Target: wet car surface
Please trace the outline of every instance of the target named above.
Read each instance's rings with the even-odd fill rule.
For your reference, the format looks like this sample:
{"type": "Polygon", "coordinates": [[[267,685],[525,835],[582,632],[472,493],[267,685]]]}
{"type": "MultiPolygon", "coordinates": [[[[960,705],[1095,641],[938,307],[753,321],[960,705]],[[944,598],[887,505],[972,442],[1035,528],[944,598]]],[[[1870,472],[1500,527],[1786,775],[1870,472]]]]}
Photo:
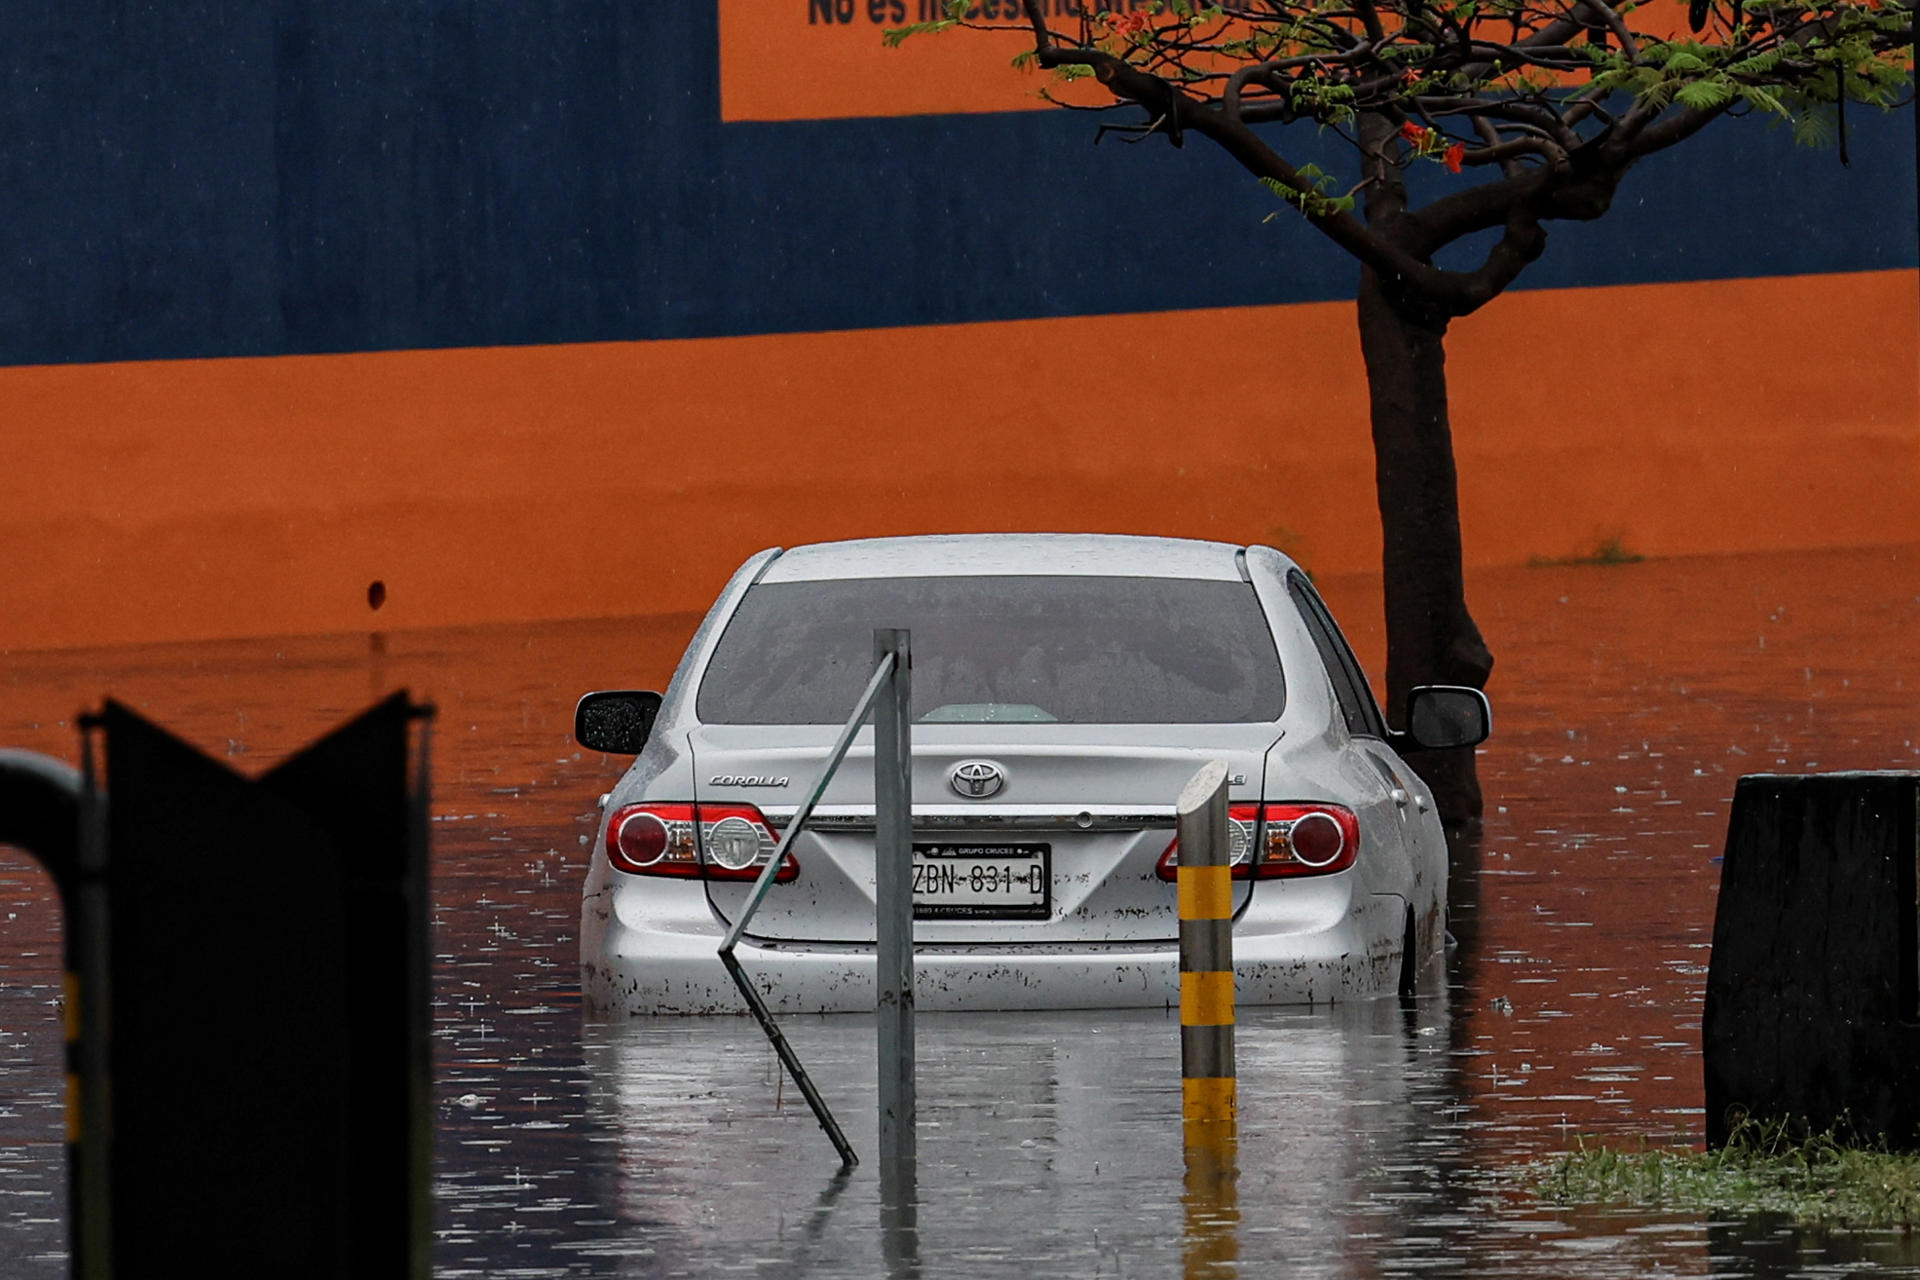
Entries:
{"type": "MultiPolygon", "coordinates": [[[[1396,752],[1422,745],[1388,730],[1345,641],[1305,575],[1281,553],[1261,546],[1094,535],[971,535],[867,540],[762,552],[742,565],[693,636],[631,771],[612,789],[583,892],[581,948],[584,993],[593,1008],[636,1014],[744,1011],[715,950],[748,901],[870,677],[875,628],[900,627],[912,635],[912,882],[918,1002],[922,1009],[1169,1007],[1178,1003],[1178,924],[1173,867],[1173,801],[1201,763],[1218,758],[1228,770],[1237,993],[1241,1004],[1315,1003],[1411,988],[1444,948],[1446,842],[1427,787],[1396,752]]],[[[873,730],[861,730],[809,822],[789,843],[738,953],[773,1008],[802,1013],[872,1009],[875,924],[873,730]]],[[[1415,690],[1417,708],[1462,704],[1484,737],[1485,700],[1471,690],[1415,690]]]]}
{"type": "MultiPolygon", "coordinates": [[[[1776,1219],[1605,1209],[1561,1211],[1526,1192],[1521,1169],[1580,1140],[1697,1141],[1700,1125],[1699,1019],[1727,806],[1736,776],[1759,771],[1918,767],[1911,658],[1920,648],[1920,557],[1910,548],[1480,572],[1471,583],[1478,617],[1499,657],[1500,732],[1481,753],[1490,811],[1483,841],[1453,868],[1453,926],[1461,941],[1441,990],[1403,1013],[1396,1002],[1243,1011],[1241,1115],[1237,1204],[1203,1206],[1186,1193],[1179,1143],[1178,1020],[1154,1011],[927,1015],[920,1020],[922,1130],[915,1220],[886,1212],[871,1168],[837,1180],[836,1160],[751,1024],[734,1019],[584,1017],[576,974],[579,890],[601,794],[628,763],[579,751],[567,734],[573,696],[610,670],[658,688],[699,619],[642,619],[10,655],[0,672],[6,741],[73,759],[72,715],[110,690],[240,768],[259,771],[397,684],[437,701],[434,870],[436,1274],[578,1276],[1169,1275],[1203,1250],[1231,1249],[1242,1273],[1563,1277],[1917,1275],[1920,1247],[1896,1233],[1814,1233],[1776,1219]]],[[[19,854],[0,849],[0,1276],[59,1276],[65,1272],[59,909],[45,875],[19,854]]],[[[782,1019],[858,1146],[872,1148],[874,1083],[869,1018],[782,1019]]],[[[1334,579],[1320,584],[1370,663],[1377,660],[1378,581],[1334,579]]]]}

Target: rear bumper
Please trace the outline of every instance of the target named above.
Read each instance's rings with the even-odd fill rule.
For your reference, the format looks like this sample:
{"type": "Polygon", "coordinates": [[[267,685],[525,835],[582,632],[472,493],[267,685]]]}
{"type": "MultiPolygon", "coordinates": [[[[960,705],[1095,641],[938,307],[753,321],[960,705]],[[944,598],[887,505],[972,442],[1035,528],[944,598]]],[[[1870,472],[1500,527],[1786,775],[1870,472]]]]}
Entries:
{"type": "MultiPolygon", "coordinates": [[[[1175,1007],[1179,1002],[1178,951],[1173,944],[1080,945],[1057,948],[963,948],[921,944],[915,952],[915,1006],[930,1010],[1023,1010],[1175,1007]]],[[[1251,910],[1235,927],[1236,1000],[1245,1005],[1319,1004],[1366,997],[1395,991],[1401,966],[1404,908],[1400,898],[1381,895],[1358,907],[1331,927],[1305,932],[1266,932],[1251,910]]],[[[636,1014],[743,1014],[745,1005],[717,957],[721,931],[684,921],[667,930],[632,928],[589,904],[582,921],[582,980],[584,1000],[597,1012],[636,1014]]],[[[874,1008],[874,961],[870,947],[757,943],[743,939],[735,954],[773,1011],[787,1013],[856,1012],[874,1008]]]]}

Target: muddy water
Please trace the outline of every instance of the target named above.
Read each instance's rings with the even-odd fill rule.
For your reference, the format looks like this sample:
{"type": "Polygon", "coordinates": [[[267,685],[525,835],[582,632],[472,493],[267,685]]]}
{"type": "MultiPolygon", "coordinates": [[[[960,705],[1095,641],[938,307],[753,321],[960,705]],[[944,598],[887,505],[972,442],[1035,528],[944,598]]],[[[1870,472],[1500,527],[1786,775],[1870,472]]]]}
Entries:
{"type": "MultiPolygon", "coordinates": [[[[1484,757],[1489,813],[1484,840],[1455,872],[1454,927],[1461,940],[1447,985],[1405,1012],[1393,1001],[1332,1009],[1242,1011],[1239,1181],[1228,1199],[1184,1180],[1178,1128],[1177,1020],[1162,1013],[922,1016],[922,1152],[913,1202],[883,1206],[871,1166],[837,1180],[832,1154],[751,1024],[734,1020],[583,1019],[576,987],[577,896],[594,805],[620,765],[572,745],[571,699],[585,687],[660,686],[696,620],[682,617],[12,655],[0,661],[0,742],[74,758],[73,714],[110,692],[247,772],[259,771],[395,685],[437,701],[434,874],[437,1267],[440,1275],[1166,1275],[1170,1274],[1737,1275],[1920,1274],[1920,1248],[1895,1236],[1802,1234],[1783,1224],[1624,1212],[1559,1213],[1526,1195],[1513,1171],[1586,1135],[1690,1142],[1700,1134],[1699,1015],[1728,797],[1742,772],[1920,767],[1909,659],[1920,640],[1920,557],[1907,549],[1491,571],[1474,580],[1476,611],[1501,661],[1492,686],[1499,728],[1484,757]]],[[[27,859],[0,849],[0,1276],[58,1275],[64,1270],[57,908],[46,879],[27,859]]],[[[873,1151],[872,1021],[854,1017],[786,1022],[858,1148],[873,1151]]],[[[1377,671],[1377,584],[1360,578],[1323,584],[1377,671]]]]}

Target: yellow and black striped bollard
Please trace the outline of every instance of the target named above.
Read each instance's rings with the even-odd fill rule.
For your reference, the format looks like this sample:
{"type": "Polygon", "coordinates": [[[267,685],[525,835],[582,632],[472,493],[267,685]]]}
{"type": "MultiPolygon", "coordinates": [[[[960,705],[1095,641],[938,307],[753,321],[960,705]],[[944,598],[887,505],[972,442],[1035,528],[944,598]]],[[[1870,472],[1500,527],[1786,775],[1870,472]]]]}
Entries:
{"type": "Polygon", "coordinates": [[[1232,889],[1227,811],[1227,772],[1225,762],[1215,761],[1203,767],[1183,790],[1176,807],[1178,850],[1177,883],[1179,913],[1183,1118],[1186,1124],[1225,1124],[1230,1132],[1236,1116],[1236,1080],[1234,1062],[1235,993],[1232,950],[1232,889]]]}
{"type": "Polygon", "coordinates": [[[1203,767],[1188,784],[1176,805],[1178,853],[1177,883],[1179,908],[1184,1152],[1185,1280],[1209,1280],[1234,1274],[1238,1259],[1237,1155],[1236,1151],[1237,1087],[1234,1050],[1235,994],[1232,952],[1232,895],[1226,765],[1218,760],[1203,767]]]}

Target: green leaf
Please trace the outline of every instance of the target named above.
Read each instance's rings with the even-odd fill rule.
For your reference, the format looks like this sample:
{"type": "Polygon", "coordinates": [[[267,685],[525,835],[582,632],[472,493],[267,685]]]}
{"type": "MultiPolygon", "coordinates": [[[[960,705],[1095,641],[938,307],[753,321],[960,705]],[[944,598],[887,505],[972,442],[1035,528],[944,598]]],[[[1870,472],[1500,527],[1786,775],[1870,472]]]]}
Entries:
{"type": "Polygon", "coordinates": [[[1735,98],[1736,87],[1732,82],[1720,77],[1707,80],[1695,81],[1679,89],[1674,98],[1684,106],[1697,110],[1711,110],[1724,105],[1735,98]]]}
{"type": "Polygon", "coordinates": [[[1785,48],[1777,47],[1733,63],[1726,68],[1727,72],[1734,75],[1764,75],[1772,72],[1784,57],[1785,48]]]}
{"type": "Polygon", "coordinates": [[[1836,133],[1836,126],[1833,117],[1824,111],[1812,110],[1791,117],[1792,131],[1796,144],[1809,147],[1822,147],[1832,144],[1836,133]]]}
{"type": "Polygon", "coordinates": [[[917,23],[897,28],[887,28],[882,31],[882,42],[887,47],[898,47],[907,39],[916,35],[938,32],[956,25],[954,20],[942,20],[917,23]]]}
{"type": "Polygon", "coordinates": [[[1799,125],[1794,113],[1774,94],[1760,85],[1741,86],[1738,94],[1742,100],[1762,110],[1788,120],[1795,121],[1796,131],[1799,125]]]}
{"type": "MultiPolygon", "coordinates": [[[[1258,181],[1272,193],[1309,216],[1322,217],[1350,211],[1356,204],[1354,196],[1329,197],[1323,193],[1333,179],[1315,166],[1308,164],[1298,169],[1298,177],[1310,184],[1311,190],[1302,190],[1268,176],[1259,176],[1258,181]]],[[[1262,221],[1272,221],[1270,216],[1262,221]]]]}

